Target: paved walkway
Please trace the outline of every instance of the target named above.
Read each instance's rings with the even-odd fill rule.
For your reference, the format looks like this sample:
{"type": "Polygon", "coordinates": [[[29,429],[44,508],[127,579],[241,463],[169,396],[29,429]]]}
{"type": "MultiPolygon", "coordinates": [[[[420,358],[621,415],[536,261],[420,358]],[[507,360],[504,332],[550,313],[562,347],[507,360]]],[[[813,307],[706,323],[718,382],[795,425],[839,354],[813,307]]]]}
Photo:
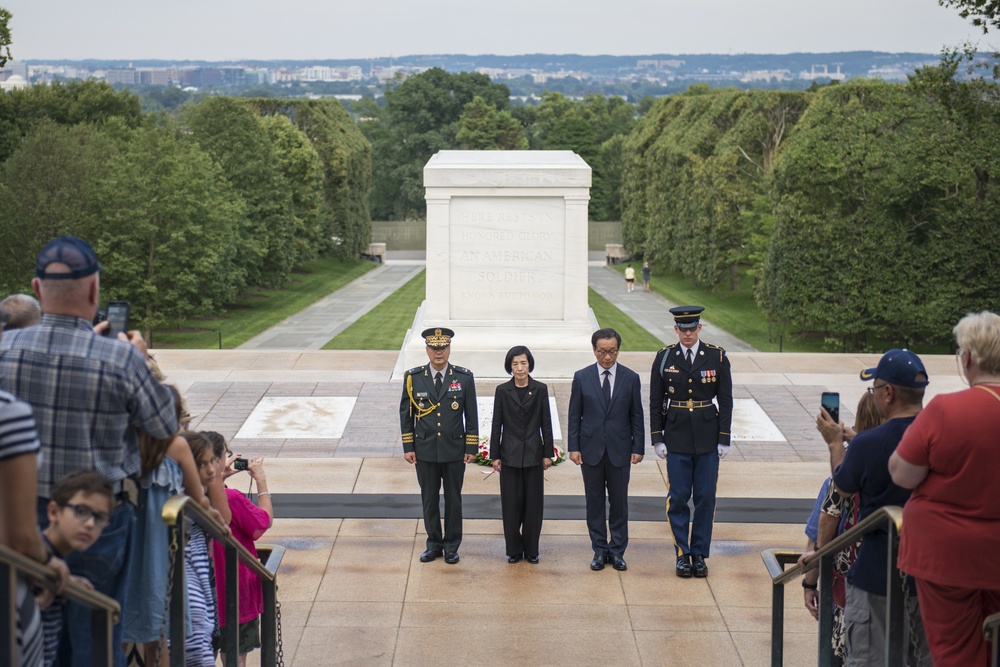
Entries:
{"type": "Polygon", "coordinates": [[[333,338],[423,270],[423,262],[394,262],[374,269],[340,289],[330,294],[238,347],[244,349],[318,350],[333,338]]]}
{"type": "MultiPolygon", "coordinates": [[[[344,330],[424,269],[423,252],[394,254],[388,263],[373,270],[241,345],[238,349],[255,350],[319,350],[330,340],[344,330]]],[[[625,293],[623,276],[612,269],[592,262],[588,274],[589,286],[620,309],[661,341],[672,342],[676,339],[669,309],[675,305],[654,292],[644,293],[640,285],[631,293],[625,293]]],[[[729,352],[755,352],[752,346],[713,326],[710,319],[702,318],[704,339],[725,348],[729,352]]]]}
{"type": "MultiPolygon", "coordinates": [[[[689,305],[672,303],[655,292],[642,292],[640,268],[636,268],[637,284],[633,292],[627,294],[622,274],[609,267],[590,265],[588,276],[589,286],[629,316],[658,339],[669,343],[676,342],[677,336],[673,329],[674,321],[668,310],[677,305],[689,305]]],[[[701,336],[706,341],[725,348],[727,352],[750,352],[757,351],[752,346],[711,324],[711,319],[702,318],[703,330],[701,336]]]]}

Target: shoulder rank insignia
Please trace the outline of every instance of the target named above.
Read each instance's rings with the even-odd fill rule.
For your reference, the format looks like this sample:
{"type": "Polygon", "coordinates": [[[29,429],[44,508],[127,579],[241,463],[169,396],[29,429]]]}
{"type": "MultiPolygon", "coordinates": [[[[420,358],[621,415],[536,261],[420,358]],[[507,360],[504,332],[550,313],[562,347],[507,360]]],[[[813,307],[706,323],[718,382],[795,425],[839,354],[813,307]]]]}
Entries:
{"type": "Polygon", "coordinates": [[[718,350],[720,358],[720,362],[725,356],[726,352],[722,347],[706,343],[704,343],[705,347],[712,350],[718,350]]]}
{"type": "Polygon", "coordinates": [[[404,375],[416,375],[423,371],[425,367],[423,366],[420,366],[413,368],[406,371],[404,375]]]}
{"type": "Polygon", "coordinates": [[[457,366],[453,366],[453,369],[458,372],[461,373],[471,376],[474,374],[471,371],[466,368],[457,366]]]}

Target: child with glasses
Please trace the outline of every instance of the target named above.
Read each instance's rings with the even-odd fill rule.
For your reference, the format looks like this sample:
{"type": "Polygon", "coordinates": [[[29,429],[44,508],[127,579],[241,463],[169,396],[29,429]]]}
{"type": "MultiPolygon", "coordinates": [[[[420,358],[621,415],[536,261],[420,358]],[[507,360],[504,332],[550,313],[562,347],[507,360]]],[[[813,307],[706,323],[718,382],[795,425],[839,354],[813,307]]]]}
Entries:
{"type": "MultiPolygon", "coordinates": [[[[84,551],[95,543],[109,523],[111,514],[114,509],[114,496],[110,482],[96,471],[76,471],[65,476],[53,487],[47,513],[49,523],[42,536],[51,554],[63,559],[70,551],[84,551]]],[[[58,652],[59,638],[63,623],[62,615],[64,600],[53,598],[45,591],[38,596],[38,605],[43,608],[42,617],[44,640],[44,663],[46,667],[55,664],[58,652]]],[[[93,589],[87,580],[79,577],[71,577],[79,583],[93,589]]]]}

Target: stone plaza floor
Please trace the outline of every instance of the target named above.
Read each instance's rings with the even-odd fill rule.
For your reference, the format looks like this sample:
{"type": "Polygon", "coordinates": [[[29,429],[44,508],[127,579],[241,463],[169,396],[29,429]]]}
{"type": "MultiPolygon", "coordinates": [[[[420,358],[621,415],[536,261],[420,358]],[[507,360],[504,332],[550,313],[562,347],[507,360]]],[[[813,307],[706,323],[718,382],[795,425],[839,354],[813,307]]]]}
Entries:
{"type": "MultiPolygon", "coordinates": [[[[858,371],[877,362],[879,355],[732,353],[735,398],[743,399],[745,423],[734,427],[734,449],[720,469],[718,514],[707,580],[681,580],[673,575],[673,547],[665,519],[666,471],[647,444],[647,457],[632,469],[628,571],[589,571],[591,555],[583,511],[583,484],[577,467],[568,461],[546,472],[546,511],[539,565],[506,563],[499,511],[497,478],[480,466],[468,465],[464,490],[466,517],[460,564],[418,562],[424,541],[415,473],[402,457],[397,413],[403,384],[390,381],[396,352],[258,351],[155,351],[167,378],[187,396],[197,429],[220,431],[243,455],[262,455],[278,518],[261,541],[287,547],[279,578],[285,665],[583,665],[769,665],[771,589],[759,552],[770,547],[802,548],[804,521],[828,468],[826,448],[813,426],[821,391],[840,391],[845,423],[865,388],[858,371]]],[[[786,593],[785,665],[815,665],[817,626],[803,607],[797,585],[786,593]]],[[[931,381],[927,398],[962,387],[952,356],[924,357],[931,381]]],[[[553,380],[550,385],[562,434],[565,430],[570,382],[553,380]]],[[[623,353],[619,361],[647,378],[654,353],[623,353]]],[[[491,399],[496,382],[479,382],[478,397],[491,399]]],[[[250,479],[238,475],[229,485],[244,490],[250,479]]],[[[580,366],[594,362],[588,351],[582,352],[580,366]]],[[[461,351],[456,346],[452,361],[461,365],[461,351]]]]}

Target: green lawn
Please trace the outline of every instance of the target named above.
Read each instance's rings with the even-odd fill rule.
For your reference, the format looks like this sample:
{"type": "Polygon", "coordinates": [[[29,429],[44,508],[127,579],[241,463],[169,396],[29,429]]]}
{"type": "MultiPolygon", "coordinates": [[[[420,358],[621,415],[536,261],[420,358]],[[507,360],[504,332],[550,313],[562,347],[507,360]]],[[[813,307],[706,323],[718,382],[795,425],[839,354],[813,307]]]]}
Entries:
{"type": "Polygon", "coordinates": [[[623,340],[622,349],[626,351],[656,351],[662,347],[662,343],[656,338],[610,302],[592,289],[588,287],[589,303],[594,312],[599,324],[603,328],[610,327],[615,329],[621,336],[623,340]]]}
{"type": "MultiPolygon", "coordinates": [[[[410,327],[417,309],[425,296],[425,272],[422,272],[324,346],[323,349],[334,349],[395,350],[401,347],[406,330],[410,327]]],[[[626,342],[625,350],[657,350],[661,346],[660,342],[604,298],[589,289],[589,301],[601,326],[615,328],[626,342]]]]}
{"type": "MultiPolygon", "coordinates": [[[[701,288],[679,274],[668,272],[653,264],[651,279],[651,289],[668,300],[679,305],[700,305],[706,308],[704,315],[713,324],[762,351],[779,352],[779,337],[777,331],[769,332],[767,319],[755,303],[753,296],[752,278],[744,272],[740,277],[741,290],[734,292],[721,287],[714,290],[701,288]]],[[[801,339],[786,334],[780,345],[783,352],[821,352],[826,351],[823,339],[801,339]]],[[[625,263],[613,267],[624,274],[625,263]]],[[[641,265],[635,265],[636,273],[640,274],[641,265]]]]}
{"type": "Polygon", "coordinates": [[[329,350],[355,349],[360,350],[397,350],[401,348],[406,331],[412,324],[416,311],[425,298],[425,270],[420,273],[325,345],[322,349],[329,350]]]}
{"type": "Polygon", "coordinates": [[[360,259],[340,260],[325,258],[304,265],[295,271],[289,284],[284,288],[272,290],[258,290],[242,296],[220,317],[185,321],[178,329],[152,331],[152,344],[156,348],[219,349],[221,332],[222,349],[234,348],[378,266],[375,262],[360,259]]]}

